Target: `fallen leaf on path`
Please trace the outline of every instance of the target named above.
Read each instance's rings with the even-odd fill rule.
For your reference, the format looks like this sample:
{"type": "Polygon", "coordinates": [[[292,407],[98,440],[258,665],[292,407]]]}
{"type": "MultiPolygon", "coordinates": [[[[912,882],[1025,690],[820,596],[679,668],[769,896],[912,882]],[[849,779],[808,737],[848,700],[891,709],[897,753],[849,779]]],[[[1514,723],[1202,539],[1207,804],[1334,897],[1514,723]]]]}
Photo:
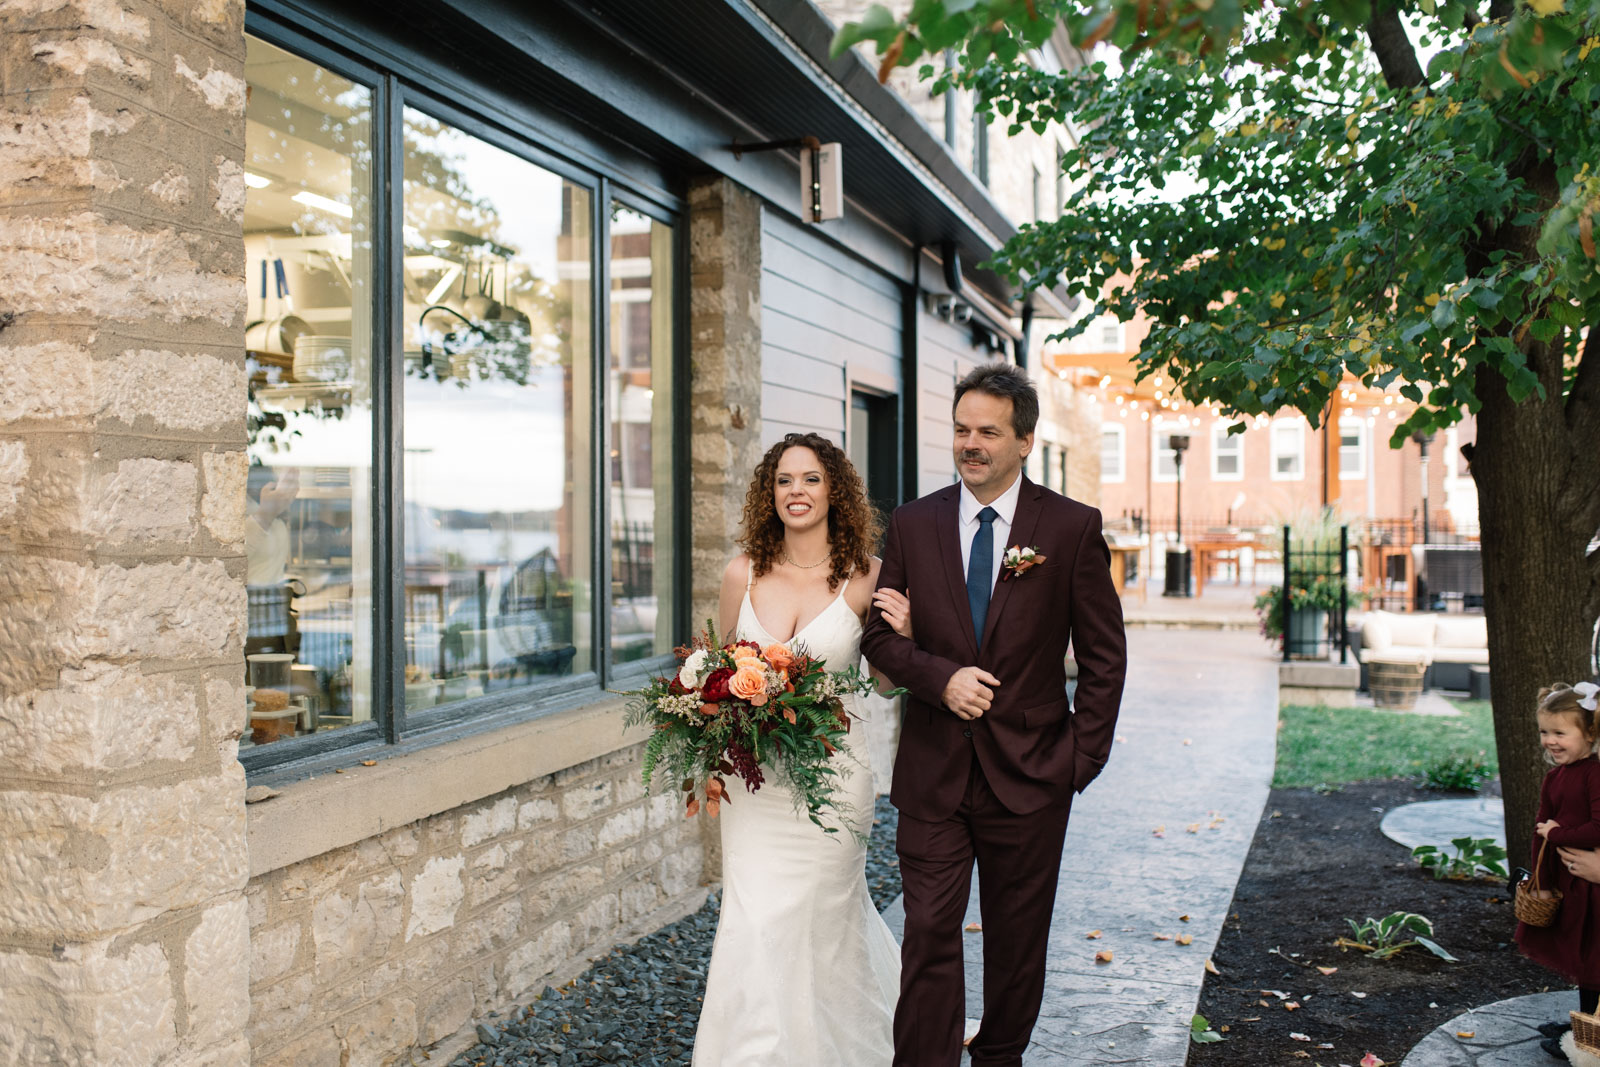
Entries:
{"type": "Polygon", "coordinates": [[[1186,831],[1191,834],[1198,834],[1200,829],[1200,823],[1193,823],[1186,826],[1186,831]]]}
{"type": "Polygon", "coordinates": [[[1115,735],[1115,743],[1128,743],[1125,737],[1121,735],[1115,735]]]}
{"type": "Polygon", "coordinates": [[[1092,940],[1101,938],[1102,934],[1101,930],[1096,929],[1087,933],[1086,938],[1092,940]]]}
{"type": "Polygon", "coordinates": [[[1190,921],[1190,917],[1187,913],[1179,917],[1180,921],[1186,922],[1190,921]]]}
{"type": "Polygon", "coordinates": [[[1300,1003],[1295,1001],[1289,1001],[1283,1005],[1286,1010],[1291,1012],[1300,1009],[1300,1003]]]}
{"type": "Polygon", "coordinates": [[[1109,950],[1101,950],[1096,953],[1094,958],[1096,963],[1109,963],[1113,961],[1113,953],[1109,950]]]}
{"type": "Polygon", "coordinates": [[[1352,991],[1350,995],[1358,999],[1365,999],[1368,995],[1366,992],[1352,991]]]}
{"type": "Polygon", "coordinates": [[[1211,974],[1220,976],[1220,972],[1209,957],[1204,961],[1204,969],[1211,974]]]}
{"type": "Polygon", "coordinates": [[[376,766],[377,760],[362,760],[361,765],[365,767],[369,767],[376,766]]]}
{"type": "Polygon", "coordinates": [[[1457,1031],[1456,1036],[1461,1039],[1469,1039],[1475,1037],[1475,1031],[1457,1031]]]}
{"type": "Polygon", "coordinates": [[[1300,1050],[1293,1053],[1294,1058],[1301,1058],[1310,1059],[1311,1057],[1309,1052],[1302,1050],[1300,1050]]]}
{"type": "Polygon", "coordinates": [[[1270,1007],[1269,1002],[1264,999],[1260,999],[1257,1003],[1263,1007],[1270,1007]]]}
{"type": "Polygon", "coordinates": [[[1185,738],[1182,743],[1186,746],[1191,746],[1193,743],[1192,739],[1185,738]]]}
{"type": "Polygon", "coordinates": [[[1318,966],[1317,970],[1325,976],[1330,976],[1337,972],[1338,968],[1336,967],[1330,967],[1318,966]]]}
{"type": "Polygon", "coordinates": [[[1192,944],[1193,939],[1192,935],[1183,934],[1176,937],[1177,944],[1185,946],[1192,944]]]}
{"type": "Polygon", "coordinates": [[[1152,831],[1153,836],[1164,838],[1165,836],[1165,826],[1163,825],[1159,826],[1152,831]]]}
{"type": "Polygon", "coordinates": [[[1291,1032],[1289,1036],[1291,1040],[1303,1042],[1310,1042],[1311,1038],[1306,1034],[1295,1032],[1291,1032]]]}
{"type": "Polygon", "coordinates": [[[1259,991],[1265,995],[1273,996],[1280,1000],[1286,1000],[1292,995],[1285,992],[1272,989],[1263,989],[1259,991]]]}
{"type": "Polygon", "coordinates": [[[1158,933],[1153,935],[1153,940],[1160,941],[1169,941],[1173,940],[1173,935],[1158,933]]]}
{"type": "Polygon", "coordinates": [[[1331,1043],[1319,1043],[1316,1047],[1319,1049],[1331,1049],[1335,1046],[1331,1043]]]}
{"type": "Polygon", "coordinates": [[[1242,1022],[1252,1022],[1261,1021],[1261,1017],[1248,1017],[1240,1020],[1242,1022]]]}
{"type": "Polygon", "coordinates": [[[975,933],[982,932],[982,924],[978,922],[965,924],[964,931],[970,933],[975,933]]]}
{"type": "Polygon", "coordinates": [[[1386,1067],[1385,1061],[1378,1058],[1375,1054],[1369,1052],[1364,1055],[1360,1062],[1359,1067],[1386,1067]]]}

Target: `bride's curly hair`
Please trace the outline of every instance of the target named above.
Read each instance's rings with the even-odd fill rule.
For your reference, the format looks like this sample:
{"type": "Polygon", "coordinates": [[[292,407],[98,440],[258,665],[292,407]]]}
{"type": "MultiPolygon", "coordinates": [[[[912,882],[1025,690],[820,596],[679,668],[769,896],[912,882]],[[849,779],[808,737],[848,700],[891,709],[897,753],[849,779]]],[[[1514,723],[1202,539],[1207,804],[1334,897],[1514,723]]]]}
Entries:
{"type": "Polygon", "coordinates": [[[828,525],[831,565],[828,587],[832,590],[849,577],[870,572],[870,558],[882,536],[883,524],[868,498],[862,479],[841,448],[829,440],[814,433],[790,433],[770,448],[759,463],[746,494],[741,535],[737,542],[750,557],[753,577],[768,573],[783,555],[784,528],[775,504],[776,469],[785,451],[799,446],[812,450],[821,464],[828,492],[828,525]]]}

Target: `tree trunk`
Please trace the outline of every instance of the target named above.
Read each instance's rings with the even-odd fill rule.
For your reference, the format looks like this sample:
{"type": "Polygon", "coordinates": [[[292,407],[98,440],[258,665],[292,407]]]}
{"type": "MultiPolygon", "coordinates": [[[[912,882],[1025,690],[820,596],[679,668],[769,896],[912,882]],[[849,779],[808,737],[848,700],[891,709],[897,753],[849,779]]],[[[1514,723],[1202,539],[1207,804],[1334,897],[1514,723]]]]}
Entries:
{"type": "Polygon", "coordinates": [[[1478,492],[1494,725],[1505,803],[1508,850],[1512,866],[1527,863],[1540,786],[1546,768],[1540,748],[1535,713],[1539,688],[1555,682],[1573,683],[1586,678],[1589,638],[1594,624],[1586,550],[1594,531],[1583,527],[1588,508],[1573,508],[1574,493],[1592,494],[1596,487],[1573,485],[1572,440],[1565,418],[1560,385],[1561,349],[1537,346],[1545,351],[1530,353],[1530,364],[1554,373],[1543,400],[1535,394],[1519,405],[1509,398],[1503,378],[1484,367],[1478,372],[1477,393],[1482,400],[1470,465],[1478,492]]]}

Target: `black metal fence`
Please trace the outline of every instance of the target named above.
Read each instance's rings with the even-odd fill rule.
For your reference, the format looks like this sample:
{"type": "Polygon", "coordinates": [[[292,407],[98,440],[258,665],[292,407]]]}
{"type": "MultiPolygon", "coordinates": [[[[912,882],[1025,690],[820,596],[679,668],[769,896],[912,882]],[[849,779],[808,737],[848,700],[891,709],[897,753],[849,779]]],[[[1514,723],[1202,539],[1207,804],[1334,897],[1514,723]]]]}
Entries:
{"type": "Polygon", "coordinates": [[[1318,537],[1296,539],[1291,527],[1282,526],[1283,581],[1280,588],[1279,610],[1283,632],[1283,659],[1302,658],[1322,658],[1336,643],[1341,664],[1348,660],[1347,619],[1349,600],[1348,577],[1348,526],[1339,527],[1337,547],[1325,531],[1318,537]]]}

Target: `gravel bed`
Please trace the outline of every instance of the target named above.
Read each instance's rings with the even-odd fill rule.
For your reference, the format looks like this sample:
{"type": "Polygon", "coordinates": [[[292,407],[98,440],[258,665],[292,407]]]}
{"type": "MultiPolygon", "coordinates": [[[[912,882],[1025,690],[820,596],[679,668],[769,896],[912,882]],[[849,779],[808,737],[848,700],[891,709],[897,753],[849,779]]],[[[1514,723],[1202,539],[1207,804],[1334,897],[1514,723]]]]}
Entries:
{"type": "MultiPolygon", "coordinates": [[[[479,1042],[453,1059],[451,1067],[572,1067],[603,1063],[626,1063],[654,1067],[689,1063],[720,906],[720,894],[713,894],[698,911],[631,944],[616,946],[564,989],[546,988],[535,1002],[507,1017],[494,1012],[477,1024],[479,1042]]],[[[876,801],[874,829],[868,850],[867,879],[872,899],[881,912],[902,892],[895,850],[897,814],[885,796],[876,801]]]]}

